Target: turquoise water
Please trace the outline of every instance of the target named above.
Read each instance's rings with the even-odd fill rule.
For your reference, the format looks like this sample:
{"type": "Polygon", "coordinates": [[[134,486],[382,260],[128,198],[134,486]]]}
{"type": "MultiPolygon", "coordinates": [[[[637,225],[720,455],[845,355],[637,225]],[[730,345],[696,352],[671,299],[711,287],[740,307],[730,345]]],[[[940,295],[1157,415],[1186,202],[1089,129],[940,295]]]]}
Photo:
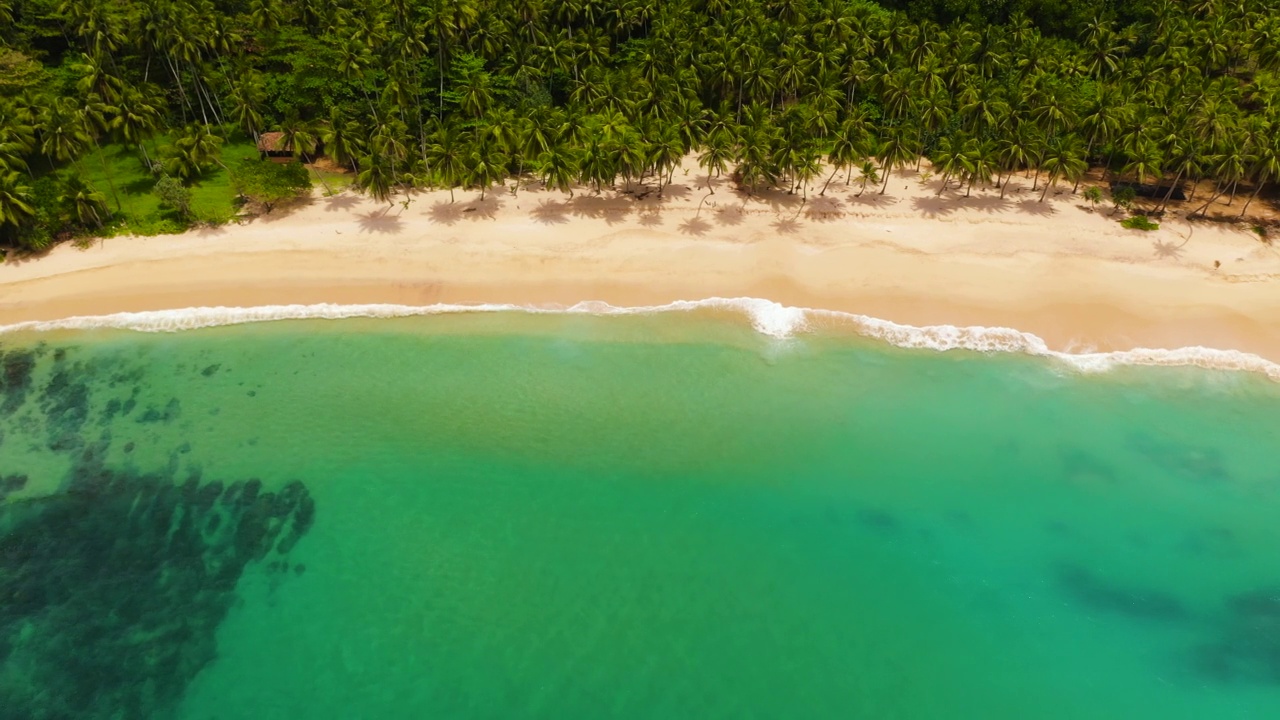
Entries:
{"type": "Polygon", "coordinates": [[[478,315],[387,320],[294,321],[165,334],[97,331],[4,337],[0,478],[0,716],[18,718],[747,718],[1268,718],[1280,716],[1280,390],[1252,375],[1139,368],[1085,377],[1030,357],[900,351],[852,338],[812,335],[780,342],[718,317],[672,313],[645,317],[478,315]]]}

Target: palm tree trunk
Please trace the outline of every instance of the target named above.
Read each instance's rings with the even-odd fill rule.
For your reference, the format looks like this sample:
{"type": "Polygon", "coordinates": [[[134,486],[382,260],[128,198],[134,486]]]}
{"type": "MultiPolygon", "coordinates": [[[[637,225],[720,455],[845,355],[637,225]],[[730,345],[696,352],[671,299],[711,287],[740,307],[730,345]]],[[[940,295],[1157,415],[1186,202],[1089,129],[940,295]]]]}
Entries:
{"type": "Polygon", "coordinates": [[[1174,179],[1167,193],[1158,209],[1159,212],[1163,212],[1167,206],[1171,198],[1171,196],[1177,186],[1182,176],[1183,170],[1179,170],[1174,179]]]}
{"type": "Polygon", "coordinates": [[[1045,199],[1049,190],[1050,190],[1056,181],[1057,177],[1057,173],[1051,173],[1048,181],[1043,191],[1039,202],[1043,202],[1045,199]]]}
{"type": "MultiPolygon", "coordinates": [[[[122,213],[122,206],[114,183],[112,174],[109,169],[105,161],[105,156],[103,151],[96,139],[91,137],[92,141],[106,177],[114,199],[117,206],[117,211],[122,213]]],[[[83,169],[81,173],[83,176],[83,169]]]]}
{"type": "Polygon", "coordinates": [[[1261,180],[1255,185],[1255,189],[1246,201],[1240,215],[1241,219],[1244,217],[1250,204],[1258,196],[1264,184],[1261,180]]]}
{"type": "Polygon", "coordinates": [[[837,165],[833,170],[831,174],[827,179],[822,188],[820,195],[825,196],[825,192],[830,183],[835,176],[838,172],[839,168],[837,165]]]}

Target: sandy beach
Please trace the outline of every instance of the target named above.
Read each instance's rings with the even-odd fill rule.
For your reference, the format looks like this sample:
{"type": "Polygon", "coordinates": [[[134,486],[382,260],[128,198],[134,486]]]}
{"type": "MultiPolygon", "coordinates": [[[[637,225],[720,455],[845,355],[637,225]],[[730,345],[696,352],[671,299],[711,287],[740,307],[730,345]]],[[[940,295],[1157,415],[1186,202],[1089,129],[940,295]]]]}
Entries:
{"type": "Polygon", "coordinates": [[[313,199],[237,224],[171,236],[112,238],[82,250],[63,244],[44,257],[6,262],[0,268],[0,323],[188,307],[331,303],[508,303],[555,308],[593,299],[617,306],[655,305],[711,297],[759,297],[789,305],[859,313],[911,325],[1005,326],[1037,334],[1054,349],[1075,352],[1199,346],[1240,350],[1280,362],[1280,251],[1244,226],[1168,219],[1154,233],[1123,229],[1106,202],[1094,207],[1062,186],[1041,203],[1028,178],[1015,178],[1003,200],[994,189],[938,191],[940,179],[914,173],[894,175],[885,194],[837,179],[820,196],[821,180],[803,198],[775,190],[746,198],[722,178],[708,195],[706,175],[689,159],[659,200],[653,185],[568,195],[533,187],[495,189],[482,201],[475,190],[422,192],[389,206],[350,192],[313,199]]]}

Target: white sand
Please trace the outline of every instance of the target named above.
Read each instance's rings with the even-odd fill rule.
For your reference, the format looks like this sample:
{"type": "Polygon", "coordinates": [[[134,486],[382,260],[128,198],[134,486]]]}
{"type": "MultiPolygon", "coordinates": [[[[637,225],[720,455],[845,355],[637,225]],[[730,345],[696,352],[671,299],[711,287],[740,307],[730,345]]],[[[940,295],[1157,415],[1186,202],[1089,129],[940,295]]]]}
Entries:
{"type": "Polygon", "coordinates": [[[572,199],[555,191],[498,189],[481,202],[476,191],[459,191],[453,204],[448,191],[415,194],[407,208],[374,203],[351,193],[312,201],[238,225],[153,238],[122,237],[106,240],[85,251],[62,245],[45,257],[0,265],[0,324],[129,311],[206,306],[250,306],[299,303],[510,303],[542,306],[601,300],[617,306],[662,304],[679,299],[750,296],[792,305],[854,312],[912,325],[1009,326],[1040,335],[1056,350],[1201,347],[1244,350],[1280,362],[1280,250],[1241,227],[1172,220],[1152,233],[1122,229],[1104,205],[1095,210],[1064,186],[1042,204],[1019,177],[1003,202],[997,191],[976,189],[968,200],[955,190],[937,196],[938,181],[894,175],[884,196],[835,181],[823,198],[812,188],[808,202],[780,191],[746,199],[721,180],[714,195],[706,195],[704,174],[690,160],[660,201],[652,189],[643,201],[606,190],[599,198],[581,188],[572,199]]]}

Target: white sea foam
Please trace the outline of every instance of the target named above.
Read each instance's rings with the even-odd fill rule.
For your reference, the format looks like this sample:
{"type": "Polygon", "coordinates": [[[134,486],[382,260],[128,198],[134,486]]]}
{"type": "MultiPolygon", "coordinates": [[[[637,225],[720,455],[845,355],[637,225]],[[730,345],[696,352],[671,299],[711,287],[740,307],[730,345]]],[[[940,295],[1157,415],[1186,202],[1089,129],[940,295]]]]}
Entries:
{"type": "Polygon", "coordinates": [[[917,327],[868,316],[836,311],[791,307],[760,298],[717,298],[678,302],[654,306],[618,307],[599,301],[582,302],[568,307],[536,307],[507,304],[439,304],[424,306],[388,304],[327,304],[248,307],[206,307],[74,317],[53,321],[31,321],[0,327],[0,332],[66,330],[121,329],[145,332],[167,332],[255,322],[308,319],[387,318],[478,312],[509,312],[611,315],[706,310],[739,312],[746,315],[757,332],[775,338],[788,338],[810,329],[810,321],[819,319],[838,324],[849,324],[857,333],[898,347],[942,351],[1008,352],[1053,358],[1083,372],[1103,372],[1121,365],[1184,366],[1259,373],[1280,382],[1280,364],[1250,353],[1195,346],[1175,349],[1140,348],[1110,352],[1065,352],[1050,349],[1042,338],[1013,328],[941,325],[917,327]]]}

